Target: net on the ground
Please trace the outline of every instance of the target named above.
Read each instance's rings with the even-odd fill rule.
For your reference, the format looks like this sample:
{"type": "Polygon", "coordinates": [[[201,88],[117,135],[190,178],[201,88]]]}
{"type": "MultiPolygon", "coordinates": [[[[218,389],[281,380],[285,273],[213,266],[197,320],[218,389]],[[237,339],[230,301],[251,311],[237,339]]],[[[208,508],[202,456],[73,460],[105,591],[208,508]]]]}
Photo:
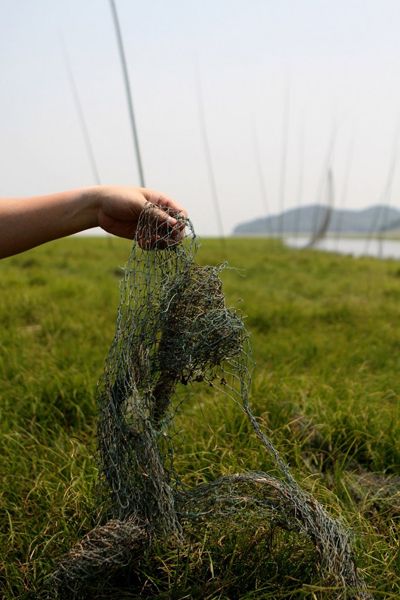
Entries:
{"type": "Polygon", "coordinates": [[[320,559],[319,569],[326,583],[337,590],[332,598],[369,598],[364,583],[357,573],[348,532],[344,526],[328,514],[318,501],[301,488],[268,436],[261,429],[249,406],[251,361],[248,336],[242,320],[236,311],[226,306],[220,275],[222,267],[199,266],[195,261],[197,244],[190,221],[180,221],[172,228],[150,204],[142,213],[132,251],[124,271],[114,339],[99,388],[99,417],[98,434],[99,460],[103,486],[103,523],[91,532],[61,560],[53,578],[60,593],[78,594],[89,581],[108,577],[137,560],[144,548],[150,548],[154,539],[175,538],[177,544],[184,542],[186,525],[214,510],[231,515],[249,507],[308,537],[314,545],[320,559]],[[171,441],[168,436],[171,402],[177,385],[203,381],[213,384],[216,393],[240,403],[261,443],[276,465],[273,473],[251,472],[229,476],[189,489],[180,486],[173,470],[171,441]]]}

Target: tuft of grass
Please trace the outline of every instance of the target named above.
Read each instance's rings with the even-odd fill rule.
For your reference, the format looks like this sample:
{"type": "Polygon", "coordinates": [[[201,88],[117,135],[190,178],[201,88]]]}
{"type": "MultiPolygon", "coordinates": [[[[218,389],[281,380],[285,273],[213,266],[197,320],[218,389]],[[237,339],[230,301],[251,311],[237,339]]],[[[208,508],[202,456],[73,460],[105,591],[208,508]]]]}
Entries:
{"type": "MultiPolygon", "coordinates": [[[[302,484],[334,514],[350,524],[361,569],[375,598],[400,598],[400,405],[399,354],[400,280],[397,262],[353,258],[285,248],[278,241],[228,239],[223,247],[218,240],[205,240],[198,256],[201,264],[215,264],[227,259],[233,268],[222,273],[229,304],[242,308],[251,334],[255,364],[252,398],[253,409],[302,484]]],[[[118,279],[131,247],[128,241],[74,238],[53,243],[0,262],[0,471],[2,486],[0,501],[0,596],[6,600],[36,598],[58,557],[92,527],[96,514],[96,387],[113,334],[118,298],[118,279]]],[[[104,598],[267,598],[334,598],[334,590],[322,586],[314,570],[315,554],[307,540],[275,526],[272,520],[248,512],[234,522],[215,517],[208,526],[200,524],[191,531],[189,546],[178,549],[162,545],[132,568],[126,580],[119,579],[101,593],[104,598]]],[[[179,389],[179,407],[174,426],[175,467],[185,483],[193,484],[247,469],[268,470],[271,466],[239,407],[202,384],[179,389]]]]}

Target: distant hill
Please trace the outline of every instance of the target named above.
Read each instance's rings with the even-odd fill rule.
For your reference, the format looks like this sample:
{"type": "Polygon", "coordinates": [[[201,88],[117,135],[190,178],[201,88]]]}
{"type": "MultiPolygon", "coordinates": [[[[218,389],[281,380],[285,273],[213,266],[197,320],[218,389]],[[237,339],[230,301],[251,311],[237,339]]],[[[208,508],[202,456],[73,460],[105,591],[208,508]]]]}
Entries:
{"type": "MultiPolygon", "coordinates": [[[[258,218],[238,225],[234,228],[233,235],[267,235],[299,233],[310,234],[319,229],[326,217],[328,207],[316,204],[290,209],[281,214],[258,218]]],[[[327,231],[331,233],[340,231],[344,233],[368,233],[372,231],[386,231],[400,228],[400,210],[384,205],[377,205],[366,209],[360,210],[333,209],[327,231]]]]}

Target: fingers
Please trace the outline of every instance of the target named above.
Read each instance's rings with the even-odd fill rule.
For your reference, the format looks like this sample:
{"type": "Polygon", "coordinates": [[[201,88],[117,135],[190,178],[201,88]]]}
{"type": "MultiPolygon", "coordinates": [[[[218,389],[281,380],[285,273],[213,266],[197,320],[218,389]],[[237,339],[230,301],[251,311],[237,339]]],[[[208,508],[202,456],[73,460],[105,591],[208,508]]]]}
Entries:
{"type": "Polygon", "coordinates": [[[155,208],[150,208],[147,213],[148,217],[144,222],[140,224],[136,232],[136,240],[143,249],[163,249],[178,244],[185,236],[185,222],[177,221],[173,218],[174,223],[165,219],[165,213],[155,208]]]}
{"type": "Polygon", "coordinates": [[[146,188],[141,188],[142,193],[148,201],[160,207],[170,209],[172,214],[174,213],[178,216],[185,218],[188,216],[187,211],[179,203],[172,199],[154,190],[146,188]]]}
{"type": "Polygon", "coordinates": [[[171,207],[158,205],[148,202],[148,208],[144,208],[144,218],[139,221],[136,233],[136,240],[141,248],[146,250],[155,249],[164,249],[175,245],[182,241],[185,236],[185,231],[186,221],[173,209],[175,215],[179,218],[176,218],[170,214],[171,207]]]}
{"type": "Polygon", "coordinates": [[[148,202],[152,203],[154,207],[149,216],[152,220],[155,227],[151,242],[151,247],[162,248],[176,244],[184,238],[187,215],[187,211],[177,202],[171,198],[157,191],[146,188],[141,188],[141,191],[148,202]]]}

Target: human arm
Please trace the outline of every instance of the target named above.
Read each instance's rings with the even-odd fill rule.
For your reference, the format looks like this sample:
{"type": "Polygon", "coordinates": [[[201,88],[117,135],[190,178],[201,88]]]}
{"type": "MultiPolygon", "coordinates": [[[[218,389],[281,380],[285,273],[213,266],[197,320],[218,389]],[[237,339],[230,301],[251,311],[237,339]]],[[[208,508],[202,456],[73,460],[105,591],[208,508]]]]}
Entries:
{"type": "Polygon", "coordinates": [[[99,226],[109,233],[130,239],[134,237],[140,213],[149,202],[161,208],[155,212],[158,218],[173,226],[177,221],[161,209],[169,209],[186,217],[186,212],[178,203],[158,192],[144,188],[113,186],[96,186],[47,195],[25,198],[8,198],[0,199],[0,259],[29,249],[35,246],[88,229],[99,226]]]}

